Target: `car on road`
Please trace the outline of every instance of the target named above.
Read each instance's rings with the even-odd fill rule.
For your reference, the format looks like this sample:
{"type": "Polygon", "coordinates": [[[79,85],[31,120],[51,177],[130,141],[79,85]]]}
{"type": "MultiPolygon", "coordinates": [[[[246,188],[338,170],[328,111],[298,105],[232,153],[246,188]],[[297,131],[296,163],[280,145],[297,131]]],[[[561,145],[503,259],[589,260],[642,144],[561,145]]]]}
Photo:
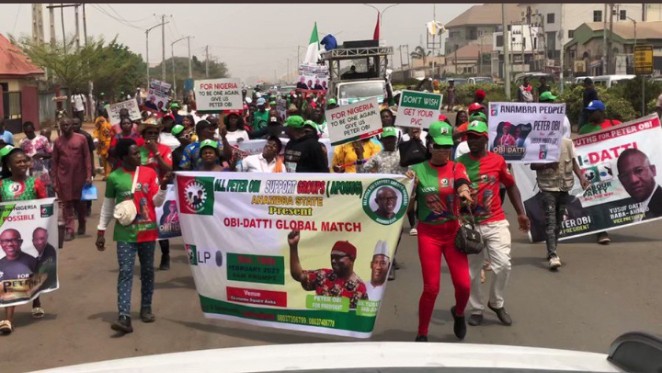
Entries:
{"type": "Polygon", "coordinates": [[[468,79],[468,83],[473,85],[480,84],[489,84],[494,83],[494,81],[492,77],[471,77],[469,78],[468,79]]]}
{"type": "Polygon", "coordinates": [[[263,372],[278,373],[282,372],[351,373],[401,372],[406,373],[469,372],[473,373],[497,371],[501,373],[520,372],[658,372],[662,370],[662,340],[658,337],[643,333],[626,333],[615,340],[610,347],[608,354],[531,347],[461,343],[369,342],[317,343],[269,345],[205,350],[136,357],[70,366],[40,371],[52,373],[59,372],[178,372],[189,371],[196,372],[209,371],[229,373],[263,372]]]}
{"type": "Polygon", "coordinates": [[[599,76],[592,77],[594,85],[599,86],[603,86],[609,88],[624,81],[634,79],[637,75],[603,75],[599,76]]]}

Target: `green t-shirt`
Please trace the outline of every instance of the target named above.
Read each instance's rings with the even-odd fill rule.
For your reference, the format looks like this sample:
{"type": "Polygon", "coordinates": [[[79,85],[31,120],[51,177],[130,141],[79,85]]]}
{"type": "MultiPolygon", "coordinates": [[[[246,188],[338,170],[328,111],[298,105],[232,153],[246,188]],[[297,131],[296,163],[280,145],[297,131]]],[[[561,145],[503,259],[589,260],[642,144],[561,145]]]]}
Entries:
{"type": "Polygon", "coordinates": [[[463,179],[468,182],[469,178],[466,173],[465,167],[459,163],[454,163],[450,161],[443,166],[432,166],[428,160],[410,167],[415,174],[418,180],[416,192],[417,200],[418,218],[421,223],[437,225],[456,220],[459,214],[459,201],[456,195],[456,181],[463,179]]]}
{"type": "Polygon", "coordinates": [[[133,182],[134,172],[128,171],[121,167],[112,172],[107,179],[107,183],[105,197],[113,199],[118,204],[129,199],[133,199],[137,212],[136,218],[132,224],[125,226],[118,223],[115,224],[113,240],[120,242],[129,242],[134,243],[154,241],[158,239],[158,235],[155,206],[153,200],[159,188],[157,175],[155,171],[148,167],[139,167],[138,178],[136,184],[135,192],[132,193],[131,188],[133,182]]]}
{"type": "Polygon", "coordinates": [[[583,135],[583,134],[587,134],[595,132],[602,130],[602,129],[601,125],[597,125],[589,123],[584,124],[579,130],[578,134],[583,135]]]}
{"type": "Polygon", "coordinates": [[[267,126],[269,119],[269,111],[265,110],[264,112],[256,111],[253,114],[253,120],[252,129],[255,130],[259,130],[264,128],[267,126]]]}

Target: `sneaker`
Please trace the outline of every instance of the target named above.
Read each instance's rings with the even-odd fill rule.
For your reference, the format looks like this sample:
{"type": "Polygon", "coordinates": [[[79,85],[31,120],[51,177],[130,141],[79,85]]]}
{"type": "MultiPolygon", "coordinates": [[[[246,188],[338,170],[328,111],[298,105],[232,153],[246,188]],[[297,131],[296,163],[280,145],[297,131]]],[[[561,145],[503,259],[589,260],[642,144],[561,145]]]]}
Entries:
{"type": "Polygon", "coordinates": [[[8,335],[12,333],[13,330],[11,322],[8,320],[3,320],[1,321],[0,322],[0,334],[4,335],[8,335]]]}
{"type": "Polygon", "coordinates": [[[469,319],[468,324],[472,326],[477,326],[482,324],[483,320],[483,315],[481,314],[472,314],[469,319]]]}
{"type": "Polygon", "coordinates": [[[418,233],[416,228],[411,228],[409,232],[409,235],[412,236],[417,236],[418,233]]]}
{"type": "Polygon", "coordinates": [[[549,269],[551,270],[555,270],[559,268],[562,265],[559,257],[558,256],[554,256],[549,258],[549,269]]]}
{"type": "Polygon", "coordinates": [[[117,321],[113,322],[111,325],[111,329],[121,332],[125,333],[129,333],[133,332],[133,329],[131,324],[131,320],[130,316],[120,315],[117,321]]]}
{"type": "Polygon", "coordinates": [[[504,307],[498,308],[493,307],[492,305],[488,303],[488,308],[489,308],[497,314],[497,316],[503,325],[509,326],[512,324],[512,320],[510,316],[506,311],[504,307]]]}
{"type": "Polygon", "coordinates": [[[80,235],[85,235],[86,229],[86,223],[84,222],[80,222],[78,227],[77,234],[77,235],[82,236],[80,235]]]}
{"type": "Polygon", "coordinates": [[[427,336],[419,335],[415,338],[415,342],[428,342],[428,338],[427,336]]]}
{"type": "Polygon", "coordinates": [[[611,241],[610,237],[609,237],[607,232],[599,232],[597,236],[597,243],[603,245],[608,245],[611,241]]]}
{"type": "Polygon", "coordinates": [[[33,307],[32,310],[32,317],[36,319],[39,319],[44,317],[45,316],[45,312],[43,308],[41,307],[33,307]]]}
{"type": "Polygon", "coordinates": [[[141,309],[140,316],[141,320],[146,323],[150,323],[155,321],[155,316],[152,312],[150,307],[145,307],[141,309]]]}
{"type": "Polygon", "coordinates": [[[455,312],[456,307],[454,305],[450,310],[454,320],[454,333],[457,338],[461,340],[465,339],[467,329],[466,325],[466,321],[464,316],[457,316],[455,312]]]}

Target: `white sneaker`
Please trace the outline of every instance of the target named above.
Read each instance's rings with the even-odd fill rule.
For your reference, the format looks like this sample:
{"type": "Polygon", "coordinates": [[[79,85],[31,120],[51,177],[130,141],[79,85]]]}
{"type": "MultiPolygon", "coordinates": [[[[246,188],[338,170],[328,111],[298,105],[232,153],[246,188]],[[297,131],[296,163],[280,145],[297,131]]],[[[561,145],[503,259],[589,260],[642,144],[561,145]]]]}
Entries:
{"type": "Polygon", "coordinates": [[[550,270],[554,270],[559,268],[562,265],[559,257],[558,256],[554,256],[549,259],[549,266],[550,270]]]}
{"type": "Polygon", "coordinates": [[[417,236],[418,233],[416,228],[411,228],[409,232],[409,235],[412,236],[417,236]]]}

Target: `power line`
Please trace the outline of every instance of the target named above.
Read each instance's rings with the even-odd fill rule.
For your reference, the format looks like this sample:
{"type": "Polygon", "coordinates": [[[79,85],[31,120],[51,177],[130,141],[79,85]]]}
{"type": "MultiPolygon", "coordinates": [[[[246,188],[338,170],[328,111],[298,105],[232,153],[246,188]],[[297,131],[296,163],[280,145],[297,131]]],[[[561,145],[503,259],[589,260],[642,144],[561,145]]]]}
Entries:
{"type": "Polygon", "coordinates": [[[128,27],[132,27],[132,28],[144,31],[144,29],[133,25],[122,20],[110,14],[102,8],[96,4],[91,4],[93,7],[105,15],[115,20],[128,27]]]}
{"type": "Polygon", "coordinates": [[[20,14],[21,11],[24,4],[19,4],[18,7],[17,12],[15,18],[15,22],[12,28],[12,34],[14,34],[20,14]]]}
{"type": "Polygon", "coordinates": [[[127,20],[122,16],[109,4],[105,4],[108,8],[114,12],[117,16],[123,20],[128,23],[134,23],[143,22],[149,19],[150,19],[150,17],[146,17],[138,20],[127,20]]]}

